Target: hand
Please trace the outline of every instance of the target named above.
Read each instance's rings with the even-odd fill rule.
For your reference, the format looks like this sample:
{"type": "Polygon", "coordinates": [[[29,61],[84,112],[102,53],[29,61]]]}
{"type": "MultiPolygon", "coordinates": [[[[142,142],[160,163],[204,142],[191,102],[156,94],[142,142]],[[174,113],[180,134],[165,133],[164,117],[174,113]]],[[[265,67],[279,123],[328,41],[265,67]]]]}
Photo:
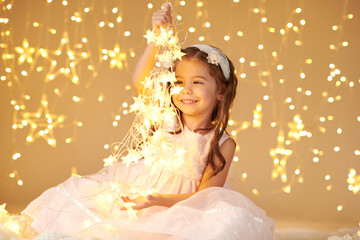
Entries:
{"type": "Polygon", "coordinates": [[[166,25],[172,25],[171,7],[170,3],[166,3],[165,6],[165,8],[157,11],[153,13],[152,20],[152,24],[154,29],[161,27],[159,26],[166,27],[166,25]]]}
{"type": "MultiPolygon", "coordinates": [[[[125,203],[130,202],[128,203],[133,203],[136,205],[131,207],[133,208],[131,209],[138,210],[150,207],[158,204],[160,199],[160,194],[156,193],[153,193],[146,196],[140,196],[133,199],[130,199],[130,198],[126,196],[122,196],[121,198],[125,203]]],[[[125,206],[120,209],[122,210],[126,210],[125,206]]]]}

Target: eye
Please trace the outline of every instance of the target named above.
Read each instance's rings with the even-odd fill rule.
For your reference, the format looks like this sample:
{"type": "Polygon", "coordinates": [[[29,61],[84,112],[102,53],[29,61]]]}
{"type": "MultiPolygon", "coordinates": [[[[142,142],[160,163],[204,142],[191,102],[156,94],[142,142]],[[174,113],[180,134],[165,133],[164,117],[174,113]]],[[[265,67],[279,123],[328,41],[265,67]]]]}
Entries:
{"type": "Polygon", "coordinates": [[[204,84],[200,81],[194,81],[194,84],[204,84]]]}
{"type": "Polygon", "coordinates": [[[178,80],[174,82],[174,85],[181,85],[183,82],[180,80],[178,80]]]}

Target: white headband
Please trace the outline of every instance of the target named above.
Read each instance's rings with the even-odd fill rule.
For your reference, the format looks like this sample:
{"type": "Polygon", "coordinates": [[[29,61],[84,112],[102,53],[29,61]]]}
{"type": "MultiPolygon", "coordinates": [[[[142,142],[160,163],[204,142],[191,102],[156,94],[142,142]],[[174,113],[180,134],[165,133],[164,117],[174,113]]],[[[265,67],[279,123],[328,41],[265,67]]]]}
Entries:
{"type": "Polygon", "coordinates": [[[199,50],[208,54],[208,56],[207,58],[209,63],[217,65],[220,65],[220,67],[226,79],[229,80],[230,72],[230,66],[227,58],[224,53],[223,53],[219,50],[218,49],[208,45],[204,45],[201,44],[197,45],[193,45],[189,47],[195,47],[199,49],[199,50]]]}

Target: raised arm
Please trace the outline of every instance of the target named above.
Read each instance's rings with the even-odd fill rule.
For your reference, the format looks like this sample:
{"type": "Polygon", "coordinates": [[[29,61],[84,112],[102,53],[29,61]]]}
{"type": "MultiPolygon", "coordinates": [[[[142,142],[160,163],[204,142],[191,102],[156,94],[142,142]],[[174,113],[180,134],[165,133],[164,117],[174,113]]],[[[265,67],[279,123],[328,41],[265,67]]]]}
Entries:
{"type": "MultiPolygon", "coordinates": [[[[157,52],[157,48],[153,42],[149,43],[144,52],[140,58],[136,66],[132,76],[132,83],[137,95],[142,94],[147,94],[144,93],[142,83],[147,75],[149,74],[152,69],[154,64],[154,60],[157,52]]],[[[161,26],[165,27],[167,25],[172,25],[171,9],[171,5],[167,3],[164,9],[157,11],[153,14],[152,19],[153,30],[157,31],[161,26]]]]}

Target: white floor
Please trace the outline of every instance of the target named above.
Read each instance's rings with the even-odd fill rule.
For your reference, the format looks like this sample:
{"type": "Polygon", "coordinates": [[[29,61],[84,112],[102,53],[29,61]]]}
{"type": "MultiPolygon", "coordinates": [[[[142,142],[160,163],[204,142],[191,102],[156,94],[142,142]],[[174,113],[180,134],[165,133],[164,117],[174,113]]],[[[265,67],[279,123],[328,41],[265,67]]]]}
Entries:
{"type": "Polygon", "coordinates": [[[343,228],[336,230],[324,230],[309,228],[298,228],[291,227],[287,228],[276,228],[274,232],[273,240],[360,240],[360,229],[352,228],[343,228]]]}

